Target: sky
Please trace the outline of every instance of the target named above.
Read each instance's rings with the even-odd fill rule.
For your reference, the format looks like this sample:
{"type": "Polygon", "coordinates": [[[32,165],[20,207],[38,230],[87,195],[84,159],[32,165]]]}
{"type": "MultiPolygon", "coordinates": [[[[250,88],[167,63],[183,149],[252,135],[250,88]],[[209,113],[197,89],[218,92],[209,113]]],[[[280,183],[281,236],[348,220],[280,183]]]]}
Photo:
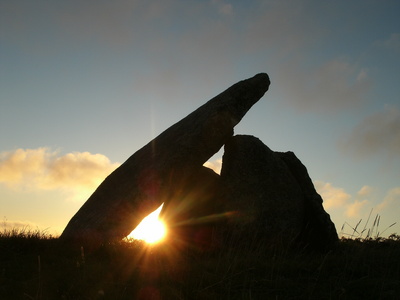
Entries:
{"type": "MultiPolygon", "coordinates": [[[[271,81],[270,89],[235,128],[235,134],[249,134],[257,137],[274,151],[293,151],[306,167],[339,233],[352,233],[357,223],[361,221],[357,231],[372,229],[375,216],[380,215],[379,234],[400,233],[400,18],[400,2],[396,0],[290,0],[251,0],[247,1],[201,0],[78,0],[62,1],[0,0],[0,226],[10,229],[27,226],[59,235],[70,219],[107,175],[143,146],[166,129],[233,84],[261,72],[269,73],[271,81]]],[[[223,154],[223,149],[211,158],[208,165],[219,166],[223,154]]]]}

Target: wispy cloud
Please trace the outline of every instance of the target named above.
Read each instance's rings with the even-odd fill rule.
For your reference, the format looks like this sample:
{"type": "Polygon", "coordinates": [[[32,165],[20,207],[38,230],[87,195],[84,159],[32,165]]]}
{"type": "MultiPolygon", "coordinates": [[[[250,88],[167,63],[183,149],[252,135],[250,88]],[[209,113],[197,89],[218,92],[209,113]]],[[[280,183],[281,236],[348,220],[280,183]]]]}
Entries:
{"type": "Polygon", "coordinates": [[[90,0],[71,1],[62,5],[52,3],[44,5],[10,3],[1,8],[7,29],[7,40],[15,37],[28,43],[27,47],[41,45],[45,51],[37,51],[46,55],[57,45],[58,50],[73,52],[90,43],[98,44],[97,52],[114,46],[123,52],[135,53],[135,59],[126,62],[141,73],[132,73],[132,86],[136,94],[142,93],[156,99],[186,99],[188,94],[206,90],[219,92],[222,86],[215,86],[215,82],[221,82],[221,77],[231,83],[253,75],[255,70],[269,72],[277,90],[280,83],[280,92],[289,105],[308,111],[328,111],[351,107],[362,100],[370,82],[367,69],[358,66],[350,60],[335,58],[313,67],[303,65],[309,51],[326,33],[319,16],[315,14],[309,1],[256,1],[247,5],[234,4],[227,0],[191,1],[170,0],[166,1],[146,1],[142,0],[109,2],[101,1],[95,5],[90,0]],[[240,78],[232,76],[239,69],[244,73],[240,78]],[[195,84],[187,88],[188,75],[195,84]],[[35,9],[36,19],[31,19],[31,9],[35,9]],[[40,38],[34,38],[36,33],[41,33],[40,38]],[[245,67],[256,62],[247,71],[245,67]]]}
{"type": "Polygon", "coordinates": [[[106,156],[99,154],[92,154],[88,152],[75,152],[62,155],[57,151],[52,151],[47,148],[39,148],[37,149],[18,149],[13,151],[0,153],[0,182],[11,188],[20,188],[40,190],[62,190],[74,193],[91,191],[97,187],[106,176],[116,168],[119,164],[110,162],[106,156]]]}
{"type": "Polygon", "coordinates": [[[376,42],[376,45],[386,48],[388,50],[390,50],[396,52],[400,52],[400,33],[392,33],[387,39],[380,41],[376,42]]]}
{"type": "Polygon", "coordinates": [[[377,190],[373,187],[366,185],[354,194],[353,195],[347,192],[342,188],[336,187],[330,183],[321,181],[315,181],[314,184],[317,191],[324,200],[323,205],[328,212],[335,211],[335,216],[339,217],[344,222],[358,221],[361,219],[368,220],[368,214],[372,211],[389,217],[389,222],[398,222],[398,218],[390,219],[392,216],[392,211],[396,210],[400,202],[400,187],[396,187],[389,190],[383,200],[378,199],[376,194],[377,190]]]}
{"type": "Polygon", "coordinates": [[[212,0],[212,4],[217,7],[218,11],[221,15],[228,16],[233,14],[233,8],[232,4],[226,2],[222,0],[212,0]]]}
{"type": "Polygon", "coordinates": [[[39,33],[43,37],[43,33],[54,34],[51,41],[39,38],[35,41],[37,45],[50,47],[58,44],[69,47],[75,47],[77,42],[83,44],[96,42],[105,47],[114,47],[129,46],[133,43],[139,46],[138,41],[146,42],[155,35],[161,35],[163,30],[155,30],[162,24],[162,29],[167,28],[177,20],[180,12],[179,1],[161,1],[125,0],[113,2],[103,1],[82,0],[78,1],[72,0],[62,4],[53,2],[38,1],[34,3],[25,0],[2,3],[0,11],[1,18],[8,27],[7,35],[2,36],[10,41],[20,42],[22,37],[27,43],[21,46],[25,48],[34,46],[33,38],[39,33]],[[63,41],[68,41],[69,45],[63,41]]]}
{"type": "Polygon", "coordinates": [[[276,52],[281,58],[288,54],[299,53],[313,41],[318,40],[322,33],[321,27],[316,25],[316,20],[308,13],[309,9],[305,1],[295,1],[297,2],[282,0],[284,1],[260,1],[255,5],[250,5],[246,13],[240,16],[244,20],[243,31],[243,38],[245,49],[251,53],[257,52],[261,50],[268,52],[272,50],[276,52]]]}
{"type": "Polygon", "coordinates": [[[361,211],[369,204],[369,201],[367,200],[358,200],[356,199],[355,201],[347,205],[345,213],[347,217],[354,218],[361,218],[364,214],[365,213],[361,211]]]}
{"type": "Polygon", "coordinates": [[[349,218],[358,218],[364,213],[364,209],[370,202],[369,200],[364,198],[363,196],[370,195],[373,189],[371,187],[367,186],[362,187],[355,197],[348,193],[342,188],[333,186],[331,183],[320,181],[316,181],[314,184],[317,191],[321,196],[324,200],[323,205],[326,210],[333,210],[342,211],[343,215],[349,218]]]}
{"type": "Polygon", "coordinates": [[[350,108],[356,107],[363,102],[372,84],[367,69],[360,67],[346,59],[342,58],[336,58],[311,68],[302,67],[298,60],[283,63],[276,74],[276,80],[280,86],[280,91],[284,96],[284,101],[302,111],[321,112],[326,112],[331,113],[350,108]]]}
{"type": "Polygon", "coordinates": [[[400,187],[396,187],[388,191],[383,201],[377,207],[377,211],[379,212],[393,205],[394,206],[399,207],[400,201],[400,187]]]}
{"type": "Polygon", "coordinates": [[[365,197],[370,195],[374,192],[374,188],[366,185],[362,187],[357,193],[357,195],[361,197],[365,197]]]}
{"type": "Polygon", "coordinates": [[[368,116],[361,121],[339,144],[342,149],[347,152],[355,155],[364,157],[377,154],[387,155],[389,157],[399,157],[400,153],[400,110],[394,106],[385,106],[384,110],[368,116]]]}

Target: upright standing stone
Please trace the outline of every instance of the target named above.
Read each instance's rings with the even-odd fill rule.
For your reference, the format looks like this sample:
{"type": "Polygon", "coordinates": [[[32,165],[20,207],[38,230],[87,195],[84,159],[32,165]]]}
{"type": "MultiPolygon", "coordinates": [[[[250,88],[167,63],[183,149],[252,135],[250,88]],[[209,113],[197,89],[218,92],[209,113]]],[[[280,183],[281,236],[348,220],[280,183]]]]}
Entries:
{"type": "Polygon", "coordinates": [[[232,137],[226,144],[221,173],[221,179],[228,188],[228,200],[227,207],[239,213],[231,233],[237,239],[246,239],[250,236],[273,245],[285,245],[306,248],[319,251],[326,251],[334,247],[338,239],[335,227],[329,216],[324,210],[322,204],[322,199],[315,189],[305,167],[292,152],[281,153],[272,151],[258,139],[252,136],[241,135],[232,137]]]}
{"type": "Polygon", "coordinates": [[[323,199],[317,192],[308,173],[306,168],[293,152],[278,153],[276,153],[288,167],[291,173],[301,188],[304,199],[304,222],[302,227],[302,231],[298,239],[298,241],[301,245],[310,249],[316,250],[321,252],[325,252],[335,247],[338,241],[338,235],[334,224],[331,220],[329,214],[323,209],[323,199]]]}
{"type": "Polygon", "coordinates": [[[304,219],[304,206],[302,192],[300,187],[284,162],[270,149],[257,138],[246,135],[233,136],[225,145],[221,174],[221,179],[228,189],[227,204],[229,209],[237,212],[235,221],[237,226],[233,226],[233,235],[240,240],[250,238],[261,241],[266,240],[271,244],[291,244],[300,233],[304,219]]]}

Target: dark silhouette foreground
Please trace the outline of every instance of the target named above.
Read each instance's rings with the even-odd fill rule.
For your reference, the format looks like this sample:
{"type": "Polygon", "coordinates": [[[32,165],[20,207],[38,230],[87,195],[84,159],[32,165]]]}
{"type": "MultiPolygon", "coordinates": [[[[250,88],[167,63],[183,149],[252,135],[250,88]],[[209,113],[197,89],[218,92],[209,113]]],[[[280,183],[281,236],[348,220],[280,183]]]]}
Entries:
{"type": "Polygon", "coordinates": [[[220,149],[233,134],[233,127],[238,124],[247,111],[260,99],[269,88],[270,82],[267,74],[259,74],[251,78],[238,82],[166,130],[153,140],[134,154],[118,168],[107,177],[72,218],[61,235],[61,239],[93,246],[125,237],[138,225],[143,218],[165,202],[167,208],[170,196],[178,187],[173,187],[174,182],[179,182],[197,172],[208,159],[220,149]]]}
{"type": "Polygon", "coordinates": [[[268,75],[263,73],[249,79],[238,82],[166,130],[136,153],[106,178],[70,221],[62,234],[61,239],[91,248],[126,237],[140,222],[143,218],[163,204],[162,216],[169,228],[169,243],[177,245],[188,245],[208,249],[219,247],[221,243],[240,244],[253,241],[258,244],[301,248],[325,252],[334,247],[338,240],[335,227],[322,205],[322,199],[315,189],[304,165],[292,152],[280,153],[272,151],[257,138],[250,136],[233,136],[233,129],[248,111],[268,90],[270,83],[268,75]],[[202,165],[220,149],[225,144],[221,176],[202,165]]]}

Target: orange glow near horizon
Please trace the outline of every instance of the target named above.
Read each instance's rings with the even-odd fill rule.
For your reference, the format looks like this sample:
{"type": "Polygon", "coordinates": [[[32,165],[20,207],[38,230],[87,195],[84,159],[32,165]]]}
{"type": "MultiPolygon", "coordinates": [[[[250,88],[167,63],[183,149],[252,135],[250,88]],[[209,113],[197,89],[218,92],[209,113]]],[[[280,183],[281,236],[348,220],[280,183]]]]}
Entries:
{"type": "Polygon", "coordinates": [[[146,243],[153,244],[157,243],[163,240],[166,234],[166,227],[164,223],[159,219],[159,215],[162,209],[164,202],[160,207],[153,212],[146,216],[133,231],[129,234],[127,238],[130,239],[130,238],[145,241],[146,243]]]}

